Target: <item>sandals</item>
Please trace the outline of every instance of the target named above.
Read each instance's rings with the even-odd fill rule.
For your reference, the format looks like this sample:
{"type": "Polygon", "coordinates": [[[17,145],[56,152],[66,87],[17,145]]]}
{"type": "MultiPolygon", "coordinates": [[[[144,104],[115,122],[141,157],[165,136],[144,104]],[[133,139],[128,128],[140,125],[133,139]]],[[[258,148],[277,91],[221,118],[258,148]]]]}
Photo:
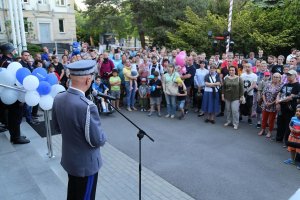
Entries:
{"type": "Polygon", "coordinates": [[[272,135],[271,132],[268,132],[266,136],[266,138],[271,138],[272,135]]]}
{"type": "Polygon", "coordinates": [[[258,134],[258,136],[262,136],[264,134],[265,130],[262,129],[258,134]]]}

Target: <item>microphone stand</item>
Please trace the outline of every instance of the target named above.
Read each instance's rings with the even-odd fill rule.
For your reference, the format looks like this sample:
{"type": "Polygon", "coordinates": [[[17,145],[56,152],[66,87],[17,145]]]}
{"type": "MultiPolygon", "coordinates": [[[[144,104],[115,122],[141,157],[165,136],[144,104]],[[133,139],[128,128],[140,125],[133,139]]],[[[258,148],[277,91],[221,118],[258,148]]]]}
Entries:
{"type": "Polygon", "coordinates": [[[133,122],[126,116],[122,113],[114,106],[112,104],[110,101],[107,100],[110,98],[104,98],[106,103],[107,103],[122,116],[135,127],[139,130],[138,131],[137,136],[139,140],[139,200],[141,200],[141,178],[142,166],[141,147],[142,149],[141,141],[145,135],[147,137],[153,142],[154,142],[154,139],[151,137],[143,130],[133,122]]]}

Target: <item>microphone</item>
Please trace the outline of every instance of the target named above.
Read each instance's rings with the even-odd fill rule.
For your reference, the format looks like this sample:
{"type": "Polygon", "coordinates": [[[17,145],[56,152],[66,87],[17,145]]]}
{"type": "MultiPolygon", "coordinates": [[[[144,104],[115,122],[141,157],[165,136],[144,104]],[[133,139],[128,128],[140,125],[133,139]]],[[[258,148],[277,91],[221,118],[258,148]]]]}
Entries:
{"type": "Polygon", "coordinates": [[[95,91],[94,91],[91,93],[95,96],[99,96],[105,99],[114,100],[116,100],[116,98],[112,96],[108,95],[106,95],[102,93],[95,91]]]}

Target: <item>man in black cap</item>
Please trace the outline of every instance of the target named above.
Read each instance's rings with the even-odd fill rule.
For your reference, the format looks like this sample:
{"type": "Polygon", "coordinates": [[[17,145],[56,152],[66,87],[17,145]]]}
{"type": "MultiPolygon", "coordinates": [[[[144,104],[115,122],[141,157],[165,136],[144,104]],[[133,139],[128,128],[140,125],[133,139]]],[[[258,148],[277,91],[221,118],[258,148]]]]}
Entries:
{"type": "MultiPolygon", "coordinates": [[[[4,114],[6,109],[7,109],[7,126],[8,129],[11,137],[10,136],[10,141],[14,144],[25,144],[30,142],[30,140],[26,139],[26,136],[21,136],[20,125],[22,121],[23,112],[23,103],[16,101],[14,104],[10,105],[5,105],[1,102],[0,114],[1,118],[3,116],[5,117],[6,115],[4,114]]],[[[1,53],[4,54],[0,60],[0,67],[7,68],[10,63],[13,62],[13,56],[15,52],[15,49],[12,43],[6,43],[0,46],[1,53]]]]}
{"type": "Polygon", "coordinates": [[[96,62],[92,60],[81,60],[70,64],[66,66],[70,71],[70,75],[72,82],[72,84],[67,91],[59,94],[55,97],[52,112],[52,119],[56,130],[62,133],[62,153],[61,164],[68,174],[69,179],[68,186],[68,200],[83,200],[81,199],[91,200],[95,199],[96,188],[99,170],[102,165],[102,161],[99,147],[104,145],[106,141],[106,137],[101,127],[100,118],[96,105],[85,97],[85,92],[89,89],[93,79],[94,67],[96,62]]]}

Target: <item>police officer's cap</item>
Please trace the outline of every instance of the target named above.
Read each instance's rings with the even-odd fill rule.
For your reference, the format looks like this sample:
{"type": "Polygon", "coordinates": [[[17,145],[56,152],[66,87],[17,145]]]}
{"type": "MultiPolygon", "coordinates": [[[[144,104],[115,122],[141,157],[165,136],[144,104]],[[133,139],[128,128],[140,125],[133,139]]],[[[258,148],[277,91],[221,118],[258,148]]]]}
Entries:
{"type": "Polygon", "coordinates": [[[67,65],[66,67],[70,70],[70,74],[74,76],[83,76],[91,74],[93,74],[95,70],[94,68],[96,64],[96,61],[92,60],[80,60],[67,65]]]}
{"type": "Polygon", "coordinates": [[[0,48],[2,54],[7,54],[12,53],[15,49],[15,48],[12,43],[5,43],[1,45],[0,48]]]}

